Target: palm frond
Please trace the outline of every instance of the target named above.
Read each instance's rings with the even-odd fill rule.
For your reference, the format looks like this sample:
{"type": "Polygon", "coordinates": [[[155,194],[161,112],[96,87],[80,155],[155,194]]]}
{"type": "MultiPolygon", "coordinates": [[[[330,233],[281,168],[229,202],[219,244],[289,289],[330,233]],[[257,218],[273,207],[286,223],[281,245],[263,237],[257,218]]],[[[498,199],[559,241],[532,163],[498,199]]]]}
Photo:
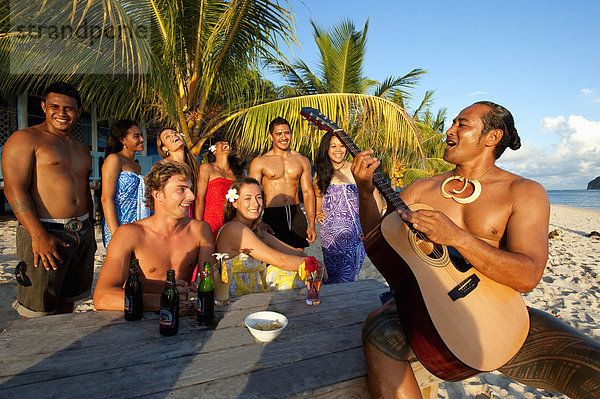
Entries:
{"type": "Polygon", "coordinates": [[[279,115],[287,119],[293,132],[291,146],[312,159],[323,132],[312,132],[308,125],[302,122],[299,110],[305,106],[317,108],[349,133],[360,149],[374,148],[378,154],[392,155],[404,159],[412,165],[423,164],[424,156],[420,143],[419,132],[409,115],[395,103],[385,99],[368,95],[341,93],[329,93],[278,100],[256,106],[232,116],[228,132],[230,138],[239,142],[241,148],[245,149],[244,156],[265,152],[270,146],[267,129],[269,122],[279,115]]]}
{"type": "Polygon", "coordinates": [[[414,110],[413,117],[413,118],[418,119],[419,119],[419,115],[422,110],[431,106],[433,102],[433,96],[435,92],[434,90],[427,90],[421,102],[418,107],[414,110]]]}

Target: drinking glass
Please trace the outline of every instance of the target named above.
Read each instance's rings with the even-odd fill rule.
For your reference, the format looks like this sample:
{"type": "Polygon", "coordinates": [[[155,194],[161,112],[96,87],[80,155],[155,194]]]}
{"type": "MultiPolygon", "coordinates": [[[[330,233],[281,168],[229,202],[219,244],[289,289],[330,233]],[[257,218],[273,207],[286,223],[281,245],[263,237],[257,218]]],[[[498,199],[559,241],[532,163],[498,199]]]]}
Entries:
{"type": "MultiPolygon", "coordinates": [[[[231,267],[227,269],[228,273],[228,283],[223,283],[220,272],[217,267],[214,277],[215,299],[214,301],[216,306],[225,306],[230,303],[229,296],[229,291],[231,283],[231,279],[233,278],[231,271],[231,267]]],[[[222,267],[227,267],[226,262],[222,262],[222,267]]]]}
{"type": "Polygon", "coordinates": [[[306,280],[307,292],[306,304],[310,305],[316,305],[320,304],[320,300],[319,295],[323,274],[324,268],[320,268],[315,271],[309,274],[306,280]]]}

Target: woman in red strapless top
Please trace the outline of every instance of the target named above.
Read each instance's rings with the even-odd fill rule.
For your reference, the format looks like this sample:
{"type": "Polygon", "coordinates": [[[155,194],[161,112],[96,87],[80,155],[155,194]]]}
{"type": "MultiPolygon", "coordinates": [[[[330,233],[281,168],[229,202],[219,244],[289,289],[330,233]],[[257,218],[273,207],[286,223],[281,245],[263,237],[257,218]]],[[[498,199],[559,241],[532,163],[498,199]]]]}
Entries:
{"type": "Polygon", "coordinates": [[[243,171],[235,154],[231,151],[231,147],[227,141],[221,140],[210,147],[208,157],[209,163],[202,164],[199,169],[196,196],[196,219],[203,220],[209,224],[215,237],[215,239],[218,231],[223,224],[223,208],[226,195],[231,184],[236,177],[243,176],[243,171]]]}
{"type": "Polygon", "coordinates": [[[208,181],[204,204],[205,202],[203,220],[209,224],[216,239],[216,233],[223,224],[223,207],[226,195],[233,180],[220,177],[218,177],[208,181]]]}

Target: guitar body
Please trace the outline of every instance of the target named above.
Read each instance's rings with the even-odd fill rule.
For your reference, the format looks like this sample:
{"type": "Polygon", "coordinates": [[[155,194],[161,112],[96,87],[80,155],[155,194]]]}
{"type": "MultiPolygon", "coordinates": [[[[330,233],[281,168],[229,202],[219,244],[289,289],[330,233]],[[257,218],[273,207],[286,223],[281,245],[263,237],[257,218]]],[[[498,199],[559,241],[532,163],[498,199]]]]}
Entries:
{"type": "MultiPolygon", "coordinates": [[[[431,373],[445,380],[458,381],[484,371],[492,371],[507,363],[521,347],[529,332],[529,318],[527,310],[519,293],[486,277],[466,263],[459,265],[456,258],[451,259],[449,248],[422,239],[410,229],[396,212],[390,212],[365,239],[365,247],[368,255],[386,280],[395,294],[397,308],[408,340],[417,357],[431,373]]],[[[432,209],[425,205],[411,205],[410,209],[432,209]]]]}

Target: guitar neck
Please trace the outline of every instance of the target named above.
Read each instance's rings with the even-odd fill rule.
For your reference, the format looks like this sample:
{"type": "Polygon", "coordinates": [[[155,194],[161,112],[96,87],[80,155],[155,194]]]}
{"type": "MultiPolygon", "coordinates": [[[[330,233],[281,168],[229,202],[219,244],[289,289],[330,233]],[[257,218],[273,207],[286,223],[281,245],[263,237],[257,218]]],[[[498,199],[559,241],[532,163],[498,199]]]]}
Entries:
{"type": "MultiPolygon", "coordinates": [[[[377,171],[375,171],[373,177],[373,182],[375,186],[384,197],[388,203],[392,205],[395,210],[404,210],[409,208],[391,187],[381,174],[377,171]]],[[[343,129],[335,129],[333,132],[345,146],[352,156],[356,157],[361,151],[343,129]]]]}

